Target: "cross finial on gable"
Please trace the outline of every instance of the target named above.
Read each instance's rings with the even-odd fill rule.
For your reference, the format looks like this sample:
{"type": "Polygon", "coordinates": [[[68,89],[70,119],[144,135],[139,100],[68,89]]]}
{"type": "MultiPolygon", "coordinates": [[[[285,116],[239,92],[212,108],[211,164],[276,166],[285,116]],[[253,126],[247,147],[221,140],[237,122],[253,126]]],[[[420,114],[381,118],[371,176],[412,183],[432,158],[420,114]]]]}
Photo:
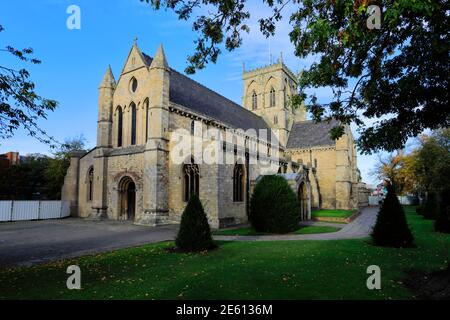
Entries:
{"type": "Polygon", "coordinates": [[[137,45],[138,38],[136,35],[133,40],[134,45],[137,45]]]}

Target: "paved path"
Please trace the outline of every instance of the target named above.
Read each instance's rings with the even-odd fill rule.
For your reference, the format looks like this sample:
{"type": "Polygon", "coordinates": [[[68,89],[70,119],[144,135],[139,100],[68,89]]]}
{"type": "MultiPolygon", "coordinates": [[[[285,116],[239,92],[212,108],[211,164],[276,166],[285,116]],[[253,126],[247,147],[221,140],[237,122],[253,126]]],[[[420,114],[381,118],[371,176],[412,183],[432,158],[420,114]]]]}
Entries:
{"type": "Polygon", "coordinates": [[[5,266],[30,265],[63,258],[75,257],[103,252],[121,248],[174,239],[178,226],[173,225],[156,227],[137,226],[127,222],[123,222],[107,220],[103,221],[90,221],[74,218],[59,220],[29,221],[0,223],[0,268],[5,266]]]}
{"type": "MultiPolygon", "coordinates": [[[[174,225],[155,227],[148,227],[132,225],[132,223],[107,220],[103,221],[89,221],[73,218],[59,220],[31,221],[0,223],[0,267],[21,265],[26,266],[49,261],[98,253],[121,248],[136,246],[144,244],[171,240],[175,238],[178,226],[174,225]]],[[[217,240],[252,241],[305,240],[330,240],[360,238],[368,236],[375,221],[378,207],[364,208],[362,214],[351,223],[343,226],[342,230],[332,233],[301,235],[242,236],[213,236],[217,240]]],[[[325,223],[315,223],[316,225],[329,225],[325,223]]],[[[337,224],[329,224],[337,227],[343,225],[337,224]]]]}
{"type": "Polygon", "coordinates": [[[339,228],[343,228],[348,225],[346,224],[348,223],[338,223],[319,221],[315,221],[309,220],[311,221],[304,221],[300,223],[300,225],[305,226],[327,226],[339,228]]]}
{"type": "Polygon", "coordinates": [[[328,240],[351,239],[368,237],[375,223],[378,210],[378,207],[367,207],[362,209],[361,214],[352,222],[346,225],[339,231],[331,233],[295,235],[274,235],[252,236],[216,236],[213,238],[217,240],[234,241],[274,241],[297,240],[328,240]]]}

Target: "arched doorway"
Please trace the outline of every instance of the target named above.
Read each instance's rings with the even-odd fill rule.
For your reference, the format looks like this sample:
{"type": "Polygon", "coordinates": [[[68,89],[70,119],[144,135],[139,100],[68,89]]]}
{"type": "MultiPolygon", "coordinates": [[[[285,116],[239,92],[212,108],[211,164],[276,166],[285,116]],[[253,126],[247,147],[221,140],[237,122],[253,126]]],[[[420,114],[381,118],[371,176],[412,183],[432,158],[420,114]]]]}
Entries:
{"type": "Polygon", "coordinates": [[[119,216],[119,220],[125,220],[134,221],[135,216],[136,204],[136,187],[134,181],[129,177],[123,177],[119,184],[120,207],[119,216]]]}
{"type": "Polygon", "coordinates": [[[300,220],[303,221],[308,219],[308,196],[305,182],[301,182],[298,189],[298,194],[300,213],[300,220]]]}

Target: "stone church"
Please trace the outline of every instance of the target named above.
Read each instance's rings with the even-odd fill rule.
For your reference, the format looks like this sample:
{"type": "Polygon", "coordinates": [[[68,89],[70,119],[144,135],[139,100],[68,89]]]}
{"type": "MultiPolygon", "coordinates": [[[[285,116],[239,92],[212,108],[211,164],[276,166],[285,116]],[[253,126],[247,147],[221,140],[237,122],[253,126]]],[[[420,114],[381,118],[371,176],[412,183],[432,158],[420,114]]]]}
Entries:
{"type": "Polygon", "coordinates": [[[336,141],[330,139],[329,131],[336,123],[315,123],[307,120],[305,107],[293,109],[287,105],[288,97],[296,91],[297,79],[280,58],[276,63],[253,70],[243,70],[243,91],[242,106],[235,103],[171,68],[161,45],[153,58],[143,53],[135,41],[117,80],[109,66],[99,86],[97,140],[96,147],[89,151],[73,151],[61,196],[71,203],[71,215],[94,219],[132,220],[135,224],[154,225],[178,222],[190,195],[194,192],[198,194],[205,208],[211,227],[218,228],[246,222],[249,201],[254,185],[262,174],[282,174],[299,197],[300,206],[299,217],[309,220],[312,208],[328,208],[351,209],[361,205],[356,149],[350,128],[346,126],[344,135],[336,141]],[[176,142],[174,136],[178,129],[184,129],[193,139],[200,138],[202,147],[209,144],[220,145],[220,151],[233,160],[225,163],[207,164],[189,154],[182,163],[171,161],[176,142]],[[212,128],[216,129],[220,135],[206,139],[200,134],[212,128]],[[249,135],[247,130],[276,132],[276,135],[249,135]],[[249,148],[250,142],[255,148],[249,148]]]}

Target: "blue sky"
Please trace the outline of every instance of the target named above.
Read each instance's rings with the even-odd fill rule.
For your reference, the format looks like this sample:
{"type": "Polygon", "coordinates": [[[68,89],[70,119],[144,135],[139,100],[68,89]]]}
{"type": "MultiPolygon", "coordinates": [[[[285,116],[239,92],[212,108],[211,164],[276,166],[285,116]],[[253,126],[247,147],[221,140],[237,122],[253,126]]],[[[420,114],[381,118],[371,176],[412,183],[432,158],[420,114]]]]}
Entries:
{"type": "MultiPolygon", "coordinates": [[[[96,139],[97,99],[97,88],[108,65],[111,64],[114,74],[117,78],[132,44],[134,37],[138,37],[138,44],[142,51],[153,56],[159,44],[163,42],[169,65],[181,72],[186,66],[186,57],[193,51],[196,34],[192,31],[191,22],[181,21],[170,11],[153,11],[148,4],[142,3],[138,0],[70,0],[43,0],[39,1],[25,0],[23,1],[0,1],[0,23],[5,29],[0,35],[0,47],[11,45],[18,48],[33,47],[36,57],[42,60],[42,64],[34,66],[26,65],[40,95],[59,101],[59,108],[48,116],[47,120],[40,121],[40,126],[52,136],[61,141],[68,137],[73,137],[82,134],[87,138],[89,146],[94,146],[96,139]],[[66,26],[66,21],[69,16],[66,12],[68,5],[77,4],[81,10],[81,30],[69,30],[66,26]]],[[[242,48],[230,53],[224,51],[216,65],[210,65],[205,69],[196,73],[192,78],[236,102],[241,104],[242,86],[241,75],[243,61],[248,69],[270,63],[270,52],[275,61],[282,50],[285,63],[295,72],[310,64],[314,59],[299,60],[293,54],[293,49],[288,36],[290,28],[287,19],[277,25],[277,35],[269,41],[259,33],[256,18],[252,18],[249,24],[252,31],[245,36],[242,48]]],[[[49,153],[48,147],[27,136],[24,131],[19,130],[12,139],[0,141],[0,153],[8,151],[18,151],[22,154],[38,152],[49,153]]],[[[377,159],[376,155],[366,156],[359,155],[357,166],[361,169],[364,181],[373,182],[373,178],[369,174],[377,159]]],[[[261,1],[249,1],[248,7],[255,17],[268,12],[259,5],[261,1]]],[[[2,55],[2,64],[20,66],[17,60],[2,55]]],[[[326,90],[317,90],[318,100],[327,100],[330,93],[326,90]]]]}

